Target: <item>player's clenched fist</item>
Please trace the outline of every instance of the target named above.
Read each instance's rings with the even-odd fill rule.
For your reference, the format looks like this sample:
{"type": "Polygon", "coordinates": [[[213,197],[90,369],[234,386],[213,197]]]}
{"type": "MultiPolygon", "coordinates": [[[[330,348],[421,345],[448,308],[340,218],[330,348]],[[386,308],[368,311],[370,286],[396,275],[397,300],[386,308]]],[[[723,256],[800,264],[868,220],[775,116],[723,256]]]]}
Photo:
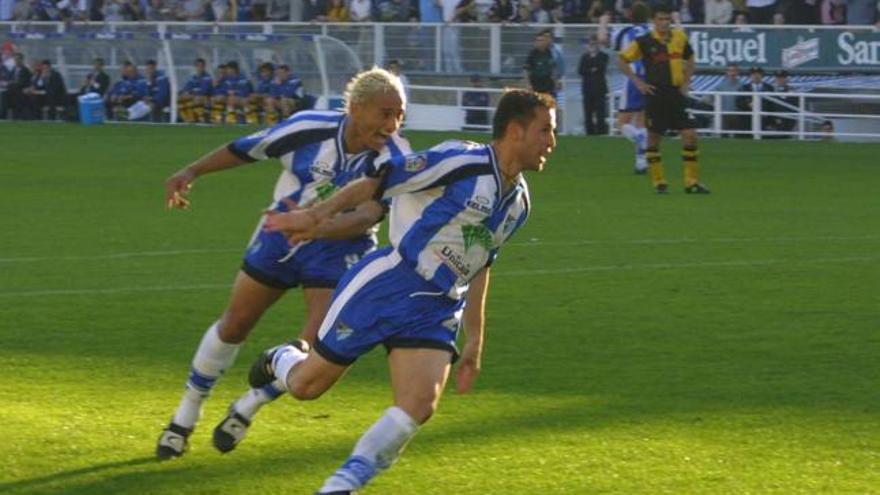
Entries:
{"type": "Polygon", "coordinates": [[[186,197],[192,188],[192,183],[195,179],[195,174],[186,167],[176,173],[166,180],[165,184],[166,188],[166,208],[171,209],[176,208],[185,209],[189,208],[190,202],[186,197]]]}

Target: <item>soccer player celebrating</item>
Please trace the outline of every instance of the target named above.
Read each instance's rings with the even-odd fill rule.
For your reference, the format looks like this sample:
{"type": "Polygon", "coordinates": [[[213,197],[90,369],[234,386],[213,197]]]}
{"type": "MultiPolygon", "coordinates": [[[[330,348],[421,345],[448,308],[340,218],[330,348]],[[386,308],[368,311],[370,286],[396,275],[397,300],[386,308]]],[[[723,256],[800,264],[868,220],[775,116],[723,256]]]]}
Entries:
{"type": "MultiPolygon", "coordinates": [[[[642,93],[633,81],[627,79],[623,91],[623,96],[620,102],[618,112],[618,124],[622,134],[636,145],[636,156],[634,172],[639,175],[645,174],[647,170],[646,150],[647,140],[647,132],[645,128],[644,98],[642,93]]],[[[650,8],[644,3],[639,1],[634,3],[631,8],[633,24],[624,27],[613,32],[610,37],[610,46],[618,53],[623,51],[633,44],[635,39],[648,33],[650,29],[646,23],[650,15],[650,8]]],[[[601,15],[597,36],[600,43],[609,44],[609,32],[608,23],[610,19],[610,14],[601,15]]],[[[643,64],[641,60],[636,60],[629,64],[633,72],[642,80],[645,76],[643,64]]]]}
{"type": "MultiPolygon", "coordinates": [[[[196,178],[258,160],[278,157],[284,167],[276,185],[271,211],[284,211],[294,207],[306,207],[327,199],[339,188],[368,169],[374,160],[397,159],[410,151],[408,142],[397,134],[402,121],[406,101],[400,81],[386,70],[374,69],[357,74],[348,84],[345,94],[346,111],[316,111],[304,112],[271,128],[236,140],[209,153],[172,175],[166,182],[168,207],[186,208],[189,204],[186,195],[196,178]]],[[[302,285],[306,308],[305,323],[300,337],[312,342],[327,310],[333,288],[350,265],[375,248],[376,240],[371,228],[384,214],[384,207],[376,201],[365,203],[324,223],[309,242],[290,244],[282,234],[258,230],[247,249],[242,266],[236,277],[229,303],[222,316],[207,329],[195,353],[183,397],[169,425],[159,437],[156,453],[161,460],[184,454],[190,436],[201,414],[202,404],[219,378],[233,363],[240,346],[265,311],[289,289],[302,285]]],[[[241,438],[258,408],[280,395],[285,385],[267,382],[235,403],[226,418],[215,431],[214,445],[222,451],[230,451],[241,438]]]]}
{"type": "Polygon", "coordinates": [[[686,193],[705,194],[710,192],[699,180],[696,122],[686,113],[686,100],[689,90],[689,83],[695,68],[694,53],[686,34],[680,30],[671,28],[673,8],[666,6],[654,7],[653,19],[654,27],[650,32],[635,39],[619,56],[618,64],[621,70],[638,88],[646,97],[646,125],[649,132],[646,155],[652,182],[657,193],[664,194],[668,192],[668,185],[665,179],[659,146],[663,133],[669,130],[680,130],[683,142],[684,184],[686,193]],[[642,59],[645,69],[645,80],[641,79],[628,64],[642,59]]]}
{"type": "Polygon", "coordinates": [[[205,114],[208,101],[212,94],[213,88],[212,77],[206,70],[206,63],[204,59],[198,58],[194,62],[195,72],[186,83],[179,95],[178,99],[181,117],[186,123],[203,122],[207,122],[205,114]]]}
{"type": "Polygon", "coordinates": [[[483,340],[485,302],[489,281],[489,267],[502,246],[525,221],[529,211],[528,189],[522,171],[540,171],[555,146],[555,103],[551,96],[526,90],[510,90],[501,97],[493,120],[493,142],[488,145],[450,140],[419,154],[372,163],[364,177],[350,183],[330,199],[313,207],[286,213],[268,215],[266,229],[283,232],[293,241],[312,239],[334,215],[376,197],[391,199],[390,228],[391,246],[372,253],[355,265],[340,282],[311,352],[303,342],[275,347],[263,353],[251,369],[250,380],[252,386],[281,381],[296,399],[313,400],[330,388],[359,357],[380,343],[387,347],[394,403],[361,437],[348,460],[322,485],[319,494],[347,494],[363,486],[380,471],[391,466],[420,427],[433,415],[456,355],[456,335],[461,323],[467,336],[457,373],[457,389],[467,393],[479,371],[483,340]]]}

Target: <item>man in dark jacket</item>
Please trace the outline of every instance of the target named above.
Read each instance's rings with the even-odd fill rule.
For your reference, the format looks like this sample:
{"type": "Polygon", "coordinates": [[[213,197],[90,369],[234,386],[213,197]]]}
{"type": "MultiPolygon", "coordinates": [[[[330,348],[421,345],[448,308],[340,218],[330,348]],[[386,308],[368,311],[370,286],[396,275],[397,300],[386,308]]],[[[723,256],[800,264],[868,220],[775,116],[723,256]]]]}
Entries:
{"type": "Polygon", "coordinates": [[[535,37],[534,47],[530,52],[523,67],[530,87],[533,91],[548,94],[555,97],[557,89],[556,70],[556,62],[552,53],[551,45],[552,41],[552,34],[548,31],[543,31],[535,37]]]}
{"type": "MultiPolygon", "coordinates": [[[[764,72],[762,68],[753,66],[750,70],[750,80],[740,88],[740,92],[761,93],[773,93],[773,87],[764,81],[764,72]]],[[[741,111],[746,111],[751,112],[753,109],[753,103],[755,99],[753,95],[744,95],[737,98],[737,108],[741,111]]],[[[751,116],[746,116],[744,128],[747,130],[753,130],[752,123],[753,121],[751,116]]],[[[770,117],[761,117],[761,129],[767,129],[770,124],[770,117]]],[[[762,105],[762,112],[767,112],[766,100],[758,97],[762,105]]],[[[749,135],[739,135],[749,137],[749,135]]]]}
{"type": "Polygon", "coordinates": [[[30,87],[32,80],[32,73],[25,63],[25,56],[21,53],[14,54],[14,66],[11,72],[7,86],[7,100],[9,108],[12,112],[12,119],[25,119],[30,118],[29,101],[24,91],[30,87]]]}
{"type": "Polygon", "coordinates": [[[78,93],[81,95],[89,93],[98,93],[103,97],[109,88],[110,84],[110,78],[104,70],[104,59],[100,58],[95,58],[93,64],[93,71],[88,74],[78,93]]]}
{"type": "Polygon", "coordinates": [[[606,101],[608,90],[606,78],[606,72],[609,56],[600,50],[596,36],[592,36],[589,40],[586,51],[580,59],[578,70],[582,80],[582,90],[583,110],[586,135],[607,134],[606,109],[607,105],[606,101]]]}
{"type": "Polygon", "coordinates": [[[66,106],[67,93],[65,84],[61,75],[53,69],[50,60],[43,60],[39,67],[39,73],[34,75],[32,85],[25,90],[31,101],[31,106],[36,112],[36,118],[47,118],[52,121],[61,116],[66,106]]]}

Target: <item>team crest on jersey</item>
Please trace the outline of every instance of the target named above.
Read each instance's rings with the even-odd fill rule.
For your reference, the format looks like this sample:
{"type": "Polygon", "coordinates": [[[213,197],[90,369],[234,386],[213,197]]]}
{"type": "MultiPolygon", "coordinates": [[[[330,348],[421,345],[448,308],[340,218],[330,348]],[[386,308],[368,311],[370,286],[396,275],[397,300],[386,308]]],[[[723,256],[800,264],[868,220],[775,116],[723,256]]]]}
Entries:
{"type": "Polygon", "coordinates": [[[336,335],[337,341],[341,341],[347,339],[353,334],[354,330],[342,322],[338,322],[336,329],[336,335]]]}
{"type": "Polygon", "coordinates": [[[319,176],[328,178],[332,179],[336,174],[333,165],[329,163],[322,161],[315,161],[309,168],[310,173],[314,176],[319,176]]]}
{"type": "Polygon", "coordinates": [[[427,163],[426,157],[422,153],[417,155],[413,155],[407,158],[404,166],[404,170],[411,173],[418,172],[422,170],[426,167],[427,163]]]}

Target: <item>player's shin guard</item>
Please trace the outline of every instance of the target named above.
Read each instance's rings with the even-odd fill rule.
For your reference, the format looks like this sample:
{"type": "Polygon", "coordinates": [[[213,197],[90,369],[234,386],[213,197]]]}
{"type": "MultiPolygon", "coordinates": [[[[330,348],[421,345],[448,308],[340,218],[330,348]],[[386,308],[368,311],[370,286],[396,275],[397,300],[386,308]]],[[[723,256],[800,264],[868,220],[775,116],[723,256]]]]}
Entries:
{"type": "Polygon", "coordinates": [[[189,377],[186,384],[186,389],[172,421],[176,424],[189,429],[193,427],[200,417],[202,404],[219,378],[227,368],[233,364],[239,349],[240,344],[229,344],[222,341],[218,333],[219,322],[211,326],[205,333],[194,356],[189,377]]]}
{"type": "Polygon", "coordinates": [[[319,493],[327,493],[354,490],[364,486],[376,475],[381,471],[390,467],[398,458],[408,443],[418,431],[418,425],[416,421],[400,408],[395,406],[388,409],[382,417],[360,438],[351,455],[341,467],[329,478],[325,482],[319,493]]]}
{"type": "Polygon", "coordinates": [[[660,153],[657,148],[646,148],[646,157],[652,182],[655,187],[666,183],[664,174],[664,170],[660,153]]]}
{"type": "Polygon", "coordinates": [[[685,147],[682,154],[684,173],[684,181],[685,187],[689,187],[699,182],[699,168],[698,157],[699,153],[696,147],[685,147]]]}

